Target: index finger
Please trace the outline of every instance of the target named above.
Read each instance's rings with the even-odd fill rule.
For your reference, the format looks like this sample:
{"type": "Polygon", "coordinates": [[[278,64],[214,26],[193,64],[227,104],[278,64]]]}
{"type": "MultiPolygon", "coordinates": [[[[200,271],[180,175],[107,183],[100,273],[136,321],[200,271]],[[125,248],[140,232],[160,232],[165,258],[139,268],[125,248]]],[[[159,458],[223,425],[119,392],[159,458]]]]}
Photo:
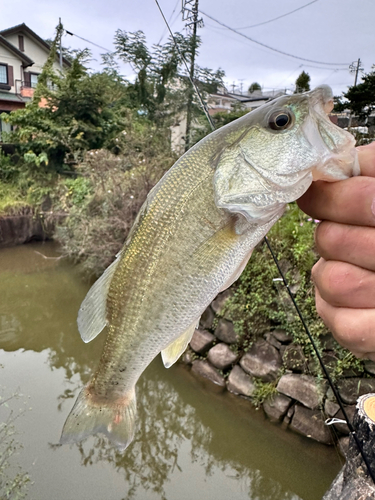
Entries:
{"type": "Polygon", "coordinates": [[[369,177],[359,176],[337,182],[329,182],[319,181],[313,182],[308,190],[297,202],[299,207],[313,218],[323,220],[328,220],[344,224],[375,227],[375,177],[369,177]]]}
{"type": "Polygon", "coordinates": [[[371,177],[375,177],[375,141],[370,144],[364,146],[360,146],[357,148],[359,163],[361,171],[361,175],[371,177]]]}
{"type": "Polygon", "coordinates": [[[303,211],[316,219],[324,219],[346,224],[371,226],[375,226],[375,142],[365,146],[361,146],[357,148],[359,162],[361,170],[361,176],[352,178],[339,182],[329,183],[322,181],[313,182],[308,190],[297,202],[299,206],[303,211]]]}

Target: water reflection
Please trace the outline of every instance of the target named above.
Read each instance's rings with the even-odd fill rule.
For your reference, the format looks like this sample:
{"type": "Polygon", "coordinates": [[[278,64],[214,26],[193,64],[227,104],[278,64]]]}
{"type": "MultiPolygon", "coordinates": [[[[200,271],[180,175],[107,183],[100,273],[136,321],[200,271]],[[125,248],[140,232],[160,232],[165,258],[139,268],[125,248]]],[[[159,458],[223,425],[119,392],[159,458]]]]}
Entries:
{"type": "Polygon", "coordinates": [[[237,398],[228,394],[213,394],[181,366],[173,369],[172,376],[165,379],[161,362],[157,360],[149,367],[146,376],[139,381],[138,402],[139,416],[137,433],[133,443],[124,455],[110,446],[104,438],[94,438],[88,443],[78,446],[83,467],[104,461],[111,464],[125,479],[127,486],[126,500],[141,498],[137,493],[149,490],[157,494],[158,498],[167,499],[166,486],[178,476],[177,471],[184,473],[187,467],[186,458],[181,453],[182,448],[187,448],[190,461],[199,465],[204,470],[206,477],[214,477],[220,472],[227,477],[231,477],[234,485],[246,494],[245,498],[265,500],[319,499],[330,483],[317,484],[316,478],[327,467],[331,470],[333,478],[336,468],[329,462],[333,455],[323,448],[320,458],[321,463],[313,464],[317,459],[317,447],[312,443],[305,443],[303,439],[276,428],[261,428],[270,424],[250,408],[247,401],[242,401],[234,413],[232,405],[238,403],[237,398]]]}
{"type": "MultiPolygon", "coordinates": [[[[103,437],[91,438],[85,443],[70,447],[49,445],[44,433],[38,436],[39,453],[49,457],[40,476],[53,478],[59,466],[59,474],[66,474],[65,488],[52,496],[57,500],[79,498],[101,498],[93,485],[96,479],[108,483],[110,474],[115,474],[117,485],[117,499],[134,499],[155,498],[180,500],[195,497],[206,499],[230,497],[266,500],[317,500],[321,497],[338,471],[339,466],[333,451],[295,435],[288,433],[265,421],[261,412],[255,412],[248,403],[229,394],[216,394],[204,381],[196,379],[185,367],[177,366],[165,371],[159,359],[154,361],[138,383],[138,427],[134,442],[123,454],[111,447],[103,437]],[[92,479],[92,486],[85,497],[77,493],[77,483],[88,474],[92,479]],[[71,468],[78,458],[81,466],[74,477],[71,468]],[[64,468],[59,464],[64,460],[64,468]]],[[[31,356],[33,370],[43,370],[34,363],[43,364],[47,359],[49,375],[39,379],[38,386],[29,390],[46,391],[49,401],[55,402],[45,420],[53,429],[54,443],[58,442],[61,425],[69,411],[81,385],[87,381],[99,358],[103,341],[100,336],[88,345],[80,340],[76,326],[76,313],[89,285],[82,283],[75,271],[66,262],[42,259],[34,250],[53,256],[53,248],[29,246],[5,251],[0,251],[0,348],[10,353],[20,350],[41,353],[40,359],[36,356],[31,356]],[[57,377],[57,372],[64,375],[62,383],[57,377]],[[19,269],[16,264],[19,260],[22,264],[19,269]]],[[[26,353],[19,351],[14,366],[24,361],[26,353]]],[[[37,499],[50,498],[39,493],[37,499]]]]}

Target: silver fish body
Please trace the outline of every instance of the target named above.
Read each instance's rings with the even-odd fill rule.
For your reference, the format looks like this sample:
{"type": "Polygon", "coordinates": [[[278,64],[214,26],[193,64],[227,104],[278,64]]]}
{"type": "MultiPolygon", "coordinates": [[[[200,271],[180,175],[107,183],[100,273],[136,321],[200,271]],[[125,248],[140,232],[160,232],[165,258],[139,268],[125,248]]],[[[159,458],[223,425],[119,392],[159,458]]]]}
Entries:
{"type": "Polygon", "coordinates": [[[79,330],[84,341],[91,341],[107,324],[107,337],[99,365],[92,379],[82,391],[64,426],[61,442],[78,441],[91,434],[104,433],[118,448],[126,448],[133,438],[136,418],[135,384],[149,363],[161,352],[165,366],[170,367],[185,349],[204,310],[219,292],[227,288],[239,277],[256,245],[283,213],[286,203],[296,200],[307,190],[313,179],[338,180],[359,173],[352,136],[331,123],[326,115],[333,101],[329,87],[320,87],[306,94],[280,97],[209,135],[180,158],[150,193],[120,254],[90,290],[81,307],[78,319],[79,330]]]}

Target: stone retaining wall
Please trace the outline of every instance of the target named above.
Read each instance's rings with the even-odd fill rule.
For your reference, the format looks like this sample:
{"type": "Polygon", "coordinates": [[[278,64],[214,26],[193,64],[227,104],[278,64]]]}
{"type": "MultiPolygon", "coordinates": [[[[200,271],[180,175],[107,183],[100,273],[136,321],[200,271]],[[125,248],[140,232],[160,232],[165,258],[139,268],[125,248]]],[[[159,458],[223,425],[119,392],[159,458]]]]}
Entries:
{"type": "MultiPolygon", "coordinates": [[[[282,422],[291,429],[324,444],[333,444],[338,438],[344,450],[349,432],[346,424],[339,424],[329,427],[324,423],[326,419],[332,417],[343,418],[327,381],[323,379],[314,363],[308,362],[301,347],[293,343],[292,339],[283,331],[277,330],[269,332],[259,339],[245,352],[238,351],[238,339],[231,321],[219,314],[231,293],[229,289],[219,295],[202,316],[199,329],[195,331],[189,347],[182,357],[184,363],[191,366],[191,370],[199,376],[205,377],[225,389],[239,396],[253,400],[260,382],[275,384],[276,391],[263,402],[262,407],[267,416],[273,421],[282,422]]],[[[352,371],[344,374],[337,387],[350,419],[354,414],[356,400],[360,395],[375,391],[375,367],[375,363],[368,361],[365,366],[368,378],[362,378],[352,371]]],[[[334,351],[326,348],[322,353],[327,363],[333,362],[334,351]]]]}

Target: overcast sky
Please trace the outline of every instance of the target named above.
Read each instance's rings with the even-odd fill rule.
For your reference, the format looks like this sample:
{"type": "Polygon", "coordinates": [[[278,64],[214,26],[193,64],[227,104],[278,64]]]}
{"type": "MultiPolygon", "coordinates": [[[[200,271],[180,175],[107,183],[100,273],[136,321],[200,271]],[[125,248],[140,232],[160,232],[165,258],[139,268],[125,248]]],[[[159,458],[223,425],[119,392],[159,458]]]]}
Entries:
{"type": "MultiPolygon", "coordinates": [[[[240,29],[241,33],[280,51],[318,62],[314,63],[290,57],[258,45],[223,27],[203,14],[204,26],[198,30],[202,43],[197,61],[200,66],[216,69],[221,68],[226,72],[225,80],[230,90],[234,84],[245,89],[254,81],[259,82],[266,90],[276,88],[291,88],[300,72],[304,70],[310,74],[312,87],[324,83],[331,85],[335,94],[339,94],[353,84],[354,76],[348,71],[348,65],[360,57],[365,71],[369,72],[375,61],[375,0],[199,0],[199,9],[231,28],[237,29],[265,22],[299,8],[311,2],[308,6],[280,19],[252,28],[240,29]],[[321,63],[334,63],[329,66],[321,63]]],[[[0,20],[0,29],[4,29],[24,22],[42,38],[52,38],[60,16],[66,30],[110,50],[114,50],[113,41],[114,34],[117,29],[129,31],[141,30],[146,34],[149,45],[167,40],[165,25],[154,0],[38,0],[34,2],[12,1],[1,1],[0,20]]],[[[158,0],[174,31],[183,32],[184,24],[181,14],[181,0],[158,0]]],[[[93,55],[92,68],[100,69],[101,55],[104,51],[76,37],[64,35],[63,44],[72,48],[90,48],[93,55]]],[[[123,76],[132,77],[132,71],[129,66],[122,66],[123,76]]]]}

